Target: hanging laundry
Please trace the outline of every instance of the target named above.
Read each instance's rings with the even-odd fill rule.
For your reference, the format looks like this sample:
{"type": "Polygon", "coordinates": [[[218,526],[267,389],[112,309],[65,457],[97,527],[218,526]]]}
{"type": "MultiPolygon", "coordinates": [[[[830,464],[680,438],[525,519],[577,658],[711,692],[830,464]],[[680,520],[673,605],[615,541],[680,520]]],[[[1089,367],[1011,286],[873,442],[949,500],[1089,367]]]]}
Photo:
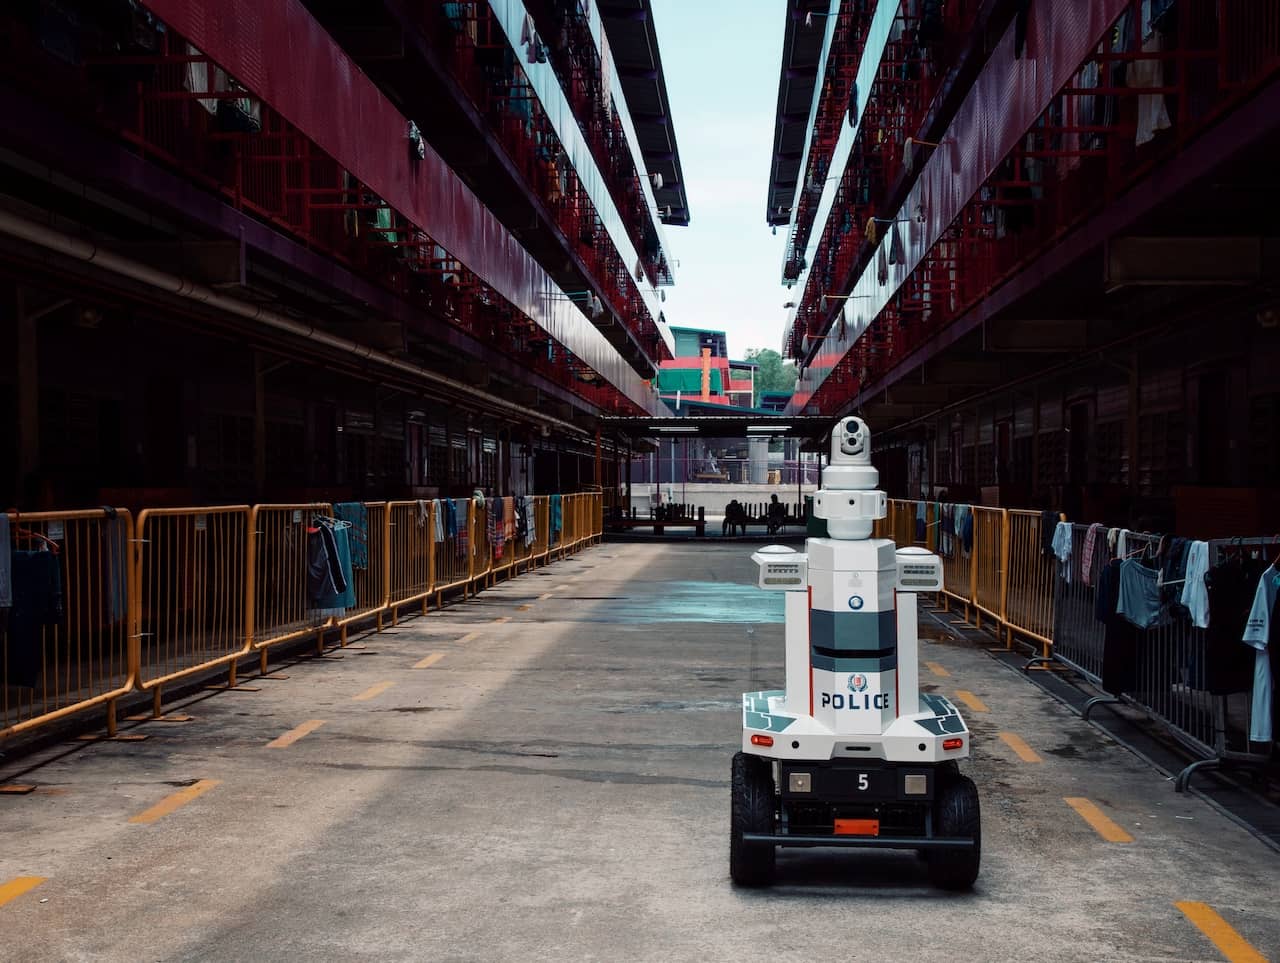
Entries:
{"type": "Polygon", "coordinates": [[[940,506],[940,519],[938,545],[939,553],[944,558],[954,558],[955,522],[955,505],[947,503],[940,506]]]}
{"type": "Polygon", "coordinates": [[[1135,559],[1125,559],[1120,563],[1119,578],[1119,590],[1116,611],[1137,628],[1148,629],[1162,623],[1164,614],[1158,582],[1159,572],[1135,559]]]}
{"type": "Polygon", "coordinates": [[[505,527],[503,523],[503,509],[502,500],[496,497],[488,499],[486,509],[486,523],[487,535],[494,559],[503,559],[505,548],[505,527]]]}
{"type": "Polygon", "coordinates": [[[973,544],[973,512],[970,505],[956,505],[956,532],[965,556],[971,555],[973,544]]]}
{"type": "Polygon", "coordinates": [[[470,517],[469,513],[471,500],[465,499],[458,499],[453,501],[454,510],[456,518],[456,554],[460,557],[466,557],[470,551],[470,517]]]}
{"type": "Polygon", "coordinates": [[[1270,744],[1273,737],[1272,703],[1273,697],[1273,684],[1271,659],[1268,651],[1272,629],[1272,618],[1280,591],[1280,572],[1273,564],[1263,572],[1258,581],[1253,602],[1245,626],[1242,641],[1256,650],[1251,704],[1250,741],[1270,744]]]}
{"type": "Polygon", "coordinates": [[[1082,581],[1085,586],[1091,586],[1095,580],[1094,561],[1097,546],[1103,531],[1103,526],[1098,523],[1092,523],[1086,532],[1082,549],[1081,562],[1081,573],[1082,581]]]}
{"type": "Polygon", "coordinates": [[[562,530],[562,499],[560,494],[550,495],[550,531],[553,538],[559,535],[562,530]]]}
{"type": "Polygon", "coordinates": [[[43,628],[60,626],[63,616],[62,573],[59,555],[46,550],[10,550],[11,604],[8,610],[7,643],[5,649],[4,684],[32,688],[38,686],[44,665],[43,628]]]}
{"type": "MultiPolygon", "coordinates": [[[[1225,694],[1251,691],[1254,682],[1256,655],[1252,647],[1242,643],[1248,618],[1261,575],[1267,563],[1247,558],[1231,557],[1222,560],[1208,569],[1201,579],[1207,626],[1205,635],[1206,687],[1213,694],[1225,694]]],[[[1192,610],[1194,620],[1197,609],[1192,603],[1186,606],[1192,610]]],[[[1198,552],[1193,542],[1192,553],[1198,552]]],[[[1189,561],[1188,577],[1192,569],[1189,561]]]]}
{"type": "Polygon", "coordinates": [[[1101,679],[1103,690],[1114,695],[1132,691],[1136,686],[1137,660],[1137,631],[1127,619],[1118,614],[1121,561],[1113,560],[1101,566],[1098,573],[1095,601],[1095,618],[1104,625],[1104,635],[1101,679]]]}
{"type": "Polygon", "coordinates": [[[1068,585],[1073,581],[1071,561],[1073,550],[1073,527],[1070,522],[1057,521],[1050,545],[1053,554],[1059,562],[1059,573],[1068,585]]]}
{"type": "Polygon", "coordinates": [[[430,515],[433,525],[433,540],[436,545],[443,543],[445,539],[445,526],[444,513],[439,500],[432,500],[430,507],[430,515]]]}
{"type": "Polygon", "coordinates": [[[897,222],[895,220],[890,226],[888,241],[888,263],[892,265],[895,264],[901,264],[905,262],[905,252],[897,222]]]}
{"type": "Polygon", "coordinates": [[[1208,572],[1209,546],[1206,541],[1192,541],[1187,550],[1185,574],[1180,598],[1181,604],[1189,610],[1193,625],[1200,628],[1207,628],[1209,624],[1210,608],[1206,577],[1208,572]]]}
{"type": "Polygon", "coordinates": [[[122,622],[128,617],[129,530],[126,522],[112,509],[107,509],[108,515],[101,529],[102,544],[101,555],[105,570],[107,618],[112,625],[122,622]]]}
{"type": "Polygon", "coordinates": [[[536,540],[536,502],[534,496],[524,496],[524,510],[526,518],[525,542],[527,546],[532,546],[536,540]]]}
{"type": "Polygon", "coordinates": [[[351,551],[351,563],[353,568],[364,570],[368,569],[368,528],[369,528],[367,507],[361,502],[347,502],[334,504],[335,517],[350,524],[347,533],[351,551]]]}
{"type": "Polygon", "coordinates": [[[350,565],[349,547],[345,568],[338,545],[338,537],[341,531],[345,543],[345,530],[322,522],[318,522],[307,528],[308,543],[307,572],[308,598],[312,608],[333,608],[321,603],[325,600],[345,594],[348,588],[350,565]]]}
{"type": "MultiPolygon", "coordinates": [[[[1139,96],[1135,143],[1141,145],[1153,140],[1157,132],[1170,128],[1172,125],[1163,94],[1145,94],[1139,96]]],[[[1164,61],[1153,58],[1144,58],[1132,61],[1128,66],[1126,77],[1128,87],[1135,88],[1158,88],[1164,86],[1164,61]]],[[[1154,32],[1142,46],[1143,53],[1158,54],[1162,48],[1160,35],[1154,32]]]]}
{"type": "Polygon", "coordinates": [[[444,499],[440,501],[444,510],[444,514],[446,527],[446,536],[449,538],[456,538],[458,531],[458,520],[457,509],[454,500],[450,499],[444,499]]]}

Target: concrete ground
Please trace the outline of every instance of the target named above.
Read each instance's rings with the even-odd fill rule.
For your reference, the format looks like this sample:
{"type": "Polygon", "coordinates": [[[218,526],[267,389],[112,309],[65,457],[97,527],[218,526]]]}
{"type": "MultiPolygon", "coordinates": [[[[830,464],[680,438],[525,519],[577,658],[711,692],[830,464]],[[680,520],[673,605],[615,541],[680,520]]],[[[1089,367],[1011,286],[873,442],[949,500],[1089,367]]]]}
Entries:
{"type": "Polygon", "coordinates": [[[0,796],[0,958],[7,960],[835,960],[1260,960],[1280,958],[1280,857],[1198,798],[1175,795],[1170,782],[1016,673],[967,643],[924,642],[922,683],[960,700],[975,736],[976,758],[965,766],[983,794],[983,873],[971,895],[935,892],[913,853],[783,851],[778,885],[763,891],[735,890],[728,878],[729,760],[739,741],[739,692],[782,685],[781,596],[757,592],[746,545],[705,543],[604,545],[377,636],[335,658],[305,658],[278,670],[289,678],[251,683],[258,691],[207,693],[176,706],[192,722],[136,724],[143,742],[70,743],[2,770],[0,782],[35,783],[35,793],[0,796]]]}

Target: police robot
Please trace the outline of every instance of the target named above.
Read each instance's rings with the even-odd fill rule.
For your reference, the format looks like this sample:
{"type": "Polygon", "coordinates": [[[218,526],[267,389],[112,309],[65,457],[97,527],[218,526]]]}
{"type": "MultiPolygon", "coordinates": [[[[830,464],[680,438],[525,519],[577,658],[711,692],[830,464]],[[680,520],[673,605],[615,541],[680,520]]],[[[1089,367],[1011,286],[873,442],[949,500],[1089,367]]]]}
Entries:
{"type": "Polygon", "coordinates": [[[742,749],[733,757],[730,870],[735,884],[760,887],[773,881],[777,847],[887,848],[919,851],[935,886],[967,890],[979,875],[980,815],[977,788],[957,767],[969,755],[970,733],[954,705],[941,695],[920,692],[916,592],[941,590],[941,560],[926,550],[871,537],[875,521],[886,516],[887,502],[870,459],[870,432],[861,418],[847,417],[838,424],[832,436],[831,461],[812,505],[815,518],[825,520],[828,537],[809,537],[804,554],[776,544],[754,553],[761,589],[785,592],[785,690],[743,693],[742,749]]]}

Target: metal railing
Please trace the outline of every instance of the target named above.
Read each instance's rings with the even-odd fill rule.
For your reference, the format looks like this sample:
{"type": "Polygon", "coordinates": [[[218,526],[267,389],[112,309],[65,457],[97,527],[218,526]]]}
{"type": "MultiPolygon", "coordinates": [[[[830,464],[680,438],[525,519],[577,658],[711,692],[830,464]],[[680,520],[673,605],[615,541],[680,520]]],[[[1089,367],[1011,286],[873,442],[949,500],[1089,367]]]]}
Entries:
{"type": "Polygon", "coordinates": [[[128,511],[94,511],[9,514],[10,565],[13,605],[8,610],[0,662],[0,736],[23,732],[95,706],[108,706],[108,732],[115,734],[115,700],[135,686],[138,676],[137,640],[130,637],[137,602],[130,562],[135,526],[128,511]]]}
{"type": "Polygon", "coordinates": [[[147,509],[135,521],[129,511],[109,509],[6,515],[12,601],[0,623],[0,741],[98,707],[106,707],[108,735],[117,734],[116,703],[123,697],[149,694],[159,717],[165,686],[225,668],[234,687],[239,661],[257,653],[265,673],[270,648],[313,638],[323,652],[326,631],[337,630],[344,645],[349,627],[364,621],[381,630],[387,613],[394,621],[404,606],[442,604],[444,592],[478,592],[499,570],[518,575],[520,563],[530,567],[595,543],[602,535],[603,496],[597,492],[560,497],[564,520],[559,538],[552,540],[550,496],[533,500],[533,539],[507,538],[504,559],[495,564],[484,508],[472,499],[455,500],[452,523],[443,501],[373,502],[343,506],[350,565],[349,602],[334,609],[319,608],[308,583],[309,538],[318,518],[332,519],[335,507],[328,503],[147,509]]]}
{"type": "MultiPolygon", "coordinates": [[[[1030,647],[1034,656],[1026,668],[1057,662],[1075,671],[1106,693],[1085,703],[1085,717],[1099,704],[1123,703],[1140,710],[1197,758],[1178,775],[1176,789],[1184,791],[1194,770],[1227,762],[1253,764],[1264,762],[1269,755],[1252,749],[1240,719],[1249,716],[1249,698],[1238,681],[1226,687],[1220,682],[1222,653],[1213,651],[1206,631],[1183,617],[1166,613],[1150,628],[1123,627],[1124,641],[1109,652],[1107,628],[1097,608],[1098,583],[1106,566],[1113,561],[1105,529],[1095,528],[1088,566],[1083,563],[1091,525],[1071,524],[1070,554],[1061,562],[1046,544],[1045,515],[1040,512],[926,503],[926,519],[938,518],[937,533],[929,539],[943,561],[945,603],[959,603],[980,627],[985,615],[994,634],[1010,649],[1017,640],[1030,647]],[[971,511],[972,533],[964,518],[971,511]]],[[[918,502],[891,501],[888,518],[877,524],[876,536],[892,538],[900,544],[918,544],[918,502]]],[[[1227,554],[1268,545],[1270,540],[1258,538],[1209,541],[1210,566],[1227,554]]],[[[1159,537],[1128,532],[1127,553],[1157,553],[1159,537]]]]}
{"type": "Polygon", "coordinates": [[[250,583],[246,574],[252,510],[247,506],[147,510],[140,513],[137,524],[137,548],[134,558],[138,602],[134,635],[138,640],[138,687],[153,694],[153,714],[159,717],[165,683],[231,663],[250,653],[247,597],[250,583]]]}

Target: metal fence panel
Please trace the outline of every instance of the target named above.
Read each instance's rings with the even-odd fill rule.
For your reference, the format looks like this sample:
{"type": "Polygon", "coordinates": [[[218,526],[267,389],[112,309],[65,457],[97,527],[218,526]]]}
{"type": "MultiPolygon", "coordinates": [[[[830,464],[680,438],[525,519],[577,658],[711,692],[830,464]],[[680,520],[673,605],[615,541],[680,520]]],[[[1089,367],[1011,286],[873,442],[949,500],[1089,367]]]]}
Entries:
{"type": "Polygon", "coordinates": [[[131,554],[135,526],[129,511],[93,511],[8,514],[13,604],[0,626],[0,739],[100,705],[109,705],[109,728],[114,731],[114,700],[132,687],[136,671],[136,648],[129,643],[136,595],[131,554]]]}
{"type": "Polygon", "coordinates": [[[250,535],[250,577],[253,587],[253,603],[247,632],[256,650],[317,634],[330,620],[330,616],[314,609],[309,603],[307,586],[308,526],[315,515],[330,517],[333,509],[326,503],[254,506],[251,512],[250,535]]]}
{"type": "Polygon", "coordinates": [[[232,662],[250,651],[246,620],[248,595],[247,566],[251,509],[247,506],[144,510],[138,518],[137,564],[140,687],[155,690],[158,712],[162,684],[232,662]]]}
{"type": "Polygon", "coordinates": [[[1005,617],[1010,627],[1041,644],[1046,655],[1051,642],[1054,617],[1054,581],[1056,560],[1053,555],[1043,553],[1042,516],[1040,512],[1009,510],[1007,514],[1007,587],[1005,601],[1005,617]]]}

